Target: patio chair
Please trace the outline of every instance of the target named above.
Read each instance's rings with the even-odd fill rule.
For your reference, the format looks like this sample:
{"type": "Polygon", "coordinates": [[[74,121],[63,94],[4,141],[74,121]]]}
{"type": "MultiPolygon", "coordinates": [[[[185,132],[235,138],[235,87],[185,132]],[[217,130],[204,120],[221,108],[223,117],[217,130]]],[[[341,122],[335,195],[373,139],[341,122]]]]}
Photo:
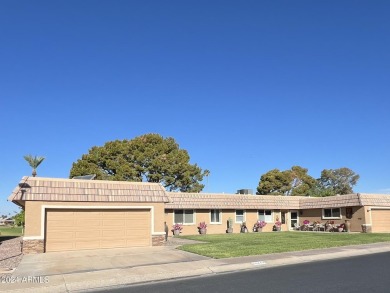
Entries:
{"type": "Polygon", "coordinates": [[[327,222],[326,224],[325,222],[325,232],[334,232],[334,228],[333,225],[327,222]]]}

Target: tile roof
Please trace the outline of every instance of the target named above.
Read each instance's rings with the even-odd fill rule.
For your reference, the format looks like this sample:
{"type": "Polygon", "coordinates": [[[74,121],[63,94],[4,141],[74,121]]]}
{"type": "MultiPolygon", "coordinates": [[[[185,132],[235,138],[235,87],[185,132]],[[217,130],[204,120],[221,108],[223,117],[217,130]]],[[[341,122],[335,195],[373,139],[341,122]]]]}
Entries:
{"type": "Polygon", "coordinates": [[[167,192],[172,201],[164,206],[167,209],[256,209],[260,208],[269,209],[299,209],[299,199],[302,197],[296,197],[257,195],[224,194],[198,193],[167,192]]]}
{"type": "Polygon", "coordinates": [[[191,193],[169,192],[170,202],[165,205],[166,209],[310,209],[360,206],[364,205],[369,206],[390,206],[390,195],[372,194],[354,194],[340,195],[328,197],[309,197],[293,196],[289,197],[283,196],[257,195],[220,194],[200,193],[191,193]]]}
{"type": "Polygon", "coordinates": [[[307,209],[358,206],[379,206],[390,207],[390,195],[378,194],[351,194],[317,198],[316,197],[255,195],[199,193],[166,192],[163,186],[159,183],[137,182],[70,179],[31,177],[25,176],[7,199],[15,202],[26,201],[68,201],[91,202],[165,202],[165,209],[307,209]]]}
{"type": "Polygon", "coordinates": [[[158,183],[115,181],[89,180],[30,177],[25,176],[9,197],[8,200],[13,201],[70,201],[93,202],[170,202],[163,186],[158,183]]]}
{"type": "Polygon", "coordinates": [[[359,194],[360,200],[361,200],[361,204],[365,206],[381,206],[390,207],[390,195],[376,194],[359,194]]]}
{"type": "Polygon", "coordinates": [[[301,198],[299,203],[300,209],[304,209],[325,208],[330,208],[356,206],[361,206],[361,204],[357,195],[358,194],[348,194],[346,195],[339,195],[328,197],[307,197],[301,198]]]}

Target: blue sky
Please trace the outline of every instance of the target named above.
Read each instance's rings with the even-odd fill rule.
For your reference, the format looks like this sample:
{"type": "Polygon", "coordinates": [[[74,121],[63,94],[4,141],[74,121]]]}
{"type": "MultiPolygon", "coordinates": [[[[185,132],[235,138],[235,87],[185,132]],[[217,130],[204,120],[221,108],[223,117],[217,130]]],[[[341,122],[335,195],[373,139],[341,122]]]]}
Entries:
{"type": "Polygon", "coordinates": [[[308,168],[311,176],[319,178],[321,170],[348,167],[361,176],[355,192],[390,193],[390,114],[390,37],[390,1],[112,1],[0,1],[0,135],[1,139],[0,198],[0,214],[17,212],[17,207],[5,200],[23,176],[31,174],[31,170],[22,157],[27,154],[46,156],[45,160],[38,169],[38,176],[68,178],[71,165],[92,147],[117,139],[130,139],[146,133],[156,133],[174,138],[191,155],[191,162],[211,171],[205,191],[233,193],[242,188],[256,189],[260,175],[274,168],[285,170],[296,164],[308,168]]]}

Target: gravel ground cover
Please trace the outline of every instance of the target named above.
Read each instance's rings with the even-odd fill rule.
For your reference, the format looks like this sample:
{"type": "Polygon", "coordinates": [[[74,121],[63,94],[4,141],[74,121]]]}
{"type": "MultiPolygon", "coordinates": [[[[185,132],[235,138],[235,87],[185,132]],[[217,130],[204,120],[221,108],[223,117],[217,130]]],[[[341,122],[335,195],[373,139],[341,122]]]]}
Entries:
{"type": "Polygon", "coordinates": [[[0,244],[0,274],[8,273],[7,272],[8,269],[13,269],[17,267],[22,259],[23,255],[21,249],[22,237],[17,237],[12,239],[1,241],[0,244]]]}

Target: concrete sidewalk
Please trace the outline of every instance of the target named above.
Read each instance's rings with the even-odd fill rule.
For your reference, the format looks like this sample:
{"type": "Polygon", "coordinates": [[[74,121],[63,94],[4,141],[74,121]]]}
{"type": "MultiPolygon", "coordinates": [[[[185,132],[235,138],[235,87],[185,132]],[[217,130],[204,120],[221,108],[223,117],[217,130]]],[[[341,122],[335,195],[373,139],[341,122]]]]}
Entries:
{"type": "MultiPolygon", "coordinates": [[[[20,270],[16,270],[12,277],[19,278],[12,284],[10,279],[0,284],[0,292],[83,292],[107,288],[155,281],[215,274],[254,269],[264,269],[278,266],[355,256],[384,252],[390,252],[390,243],[386,242],[366,245],[353,246],[296,252],[274,254],[233,258],[216,260],[181,251],[174,250],[174,246],[149,250],[131,251],[131,266],[125,265],[119,266],[114,262],[110,264],[114,258],[105,259],[104,251],[100,251],[100,258],[96,256],[97,265],[94,270],[85,270],[85,266],[80,270],[71,269],[69,263],[73,262],[77,255],[68,253],[63,255],[63,268],[50,269],[51,260],[47,259],[46,264],[50,268],[45,270],[45,265],[41,264],[39,269],[34,271],[34,276],[42,276],[41,283],[36,283],[22,279],[32,274],[31,268],[38,266],[32,258],[22,265],[20,270]],[[151,251],[156,253],[154,257],[150,256],[151,251]],[[149,254],[147,258],[145,253],[149,254]]],[[[118,250],[118,260],[130,257],[128,252],[118,250]]]]}

